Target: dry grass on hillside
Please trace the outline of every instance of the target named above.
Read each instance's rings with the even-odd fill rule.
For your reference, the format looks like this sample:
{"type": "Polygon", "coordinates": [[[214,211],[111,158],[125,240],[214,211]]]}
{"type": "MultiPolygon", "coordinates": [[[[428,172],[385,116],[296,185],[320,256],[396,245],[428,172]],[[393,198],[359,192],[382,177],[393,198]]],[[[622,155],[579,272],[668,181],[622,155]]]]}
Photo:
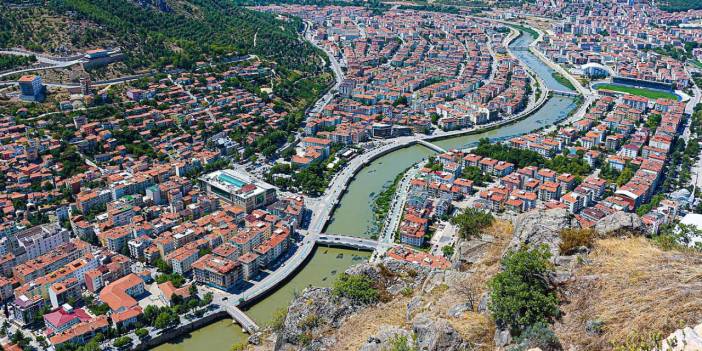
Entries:
{"type": "Polygon", "coordinates": [[[556,331],[567,350],[573,344],[579,350],[606,350],[633,336],[647,335],[656,332],[666,335],[684,324],[698,323],[702,317],[702,255],[661,250],[645,239],[638,238],[598,240],[594,250],[588,257],[592,262],[576,270],[576,279],[566,286],[564,296],[570,302],[562,307],[564,314],[562,321],[556,325],[556,331]],[[587,335],[585,325],[588,320],[599,320],[604,322],[603,333],[598,336],[587,335]]]}
{"type": "Polygon", "coordinates": [[[494,242],[487,246],[483,260],[474,265],[470,268],[474,272],[472,277],[476,286],[480,286],[483,292],[487,291],[487,281],[500,270],[500,262],[504,252],[512,238],[514,228],[511,222],[503,220],[496,220],[491,227],[486,232],[494,237],[494,242]]]}
{"type": "MultiPolygon", "coordinates": [[[[447,288],[441,285],[428,293],[415,292],[413,296],[422,296],[422,302],[416,312],[428,312],[437,317],[446,318],[449,322],[463,338],[476,344],[478,349],[491,350],[493,345],[492,339],[495,328],[494,323],[488,316],[474,312],[469,312],[459,318],[449,317],[446,312],[450,306],[466,302],[466,288],[461,284],[456,288],[447,288]]],[[[397,297],[388,303],[369,308],[348,318],[339,329],[333,333],[337,341],[333,348],[337,350],[356,350],[365,343],[369,336],[376,335],[382,326],[389,325],[407,329],[411,329],[411,323],[406,321],[407,304],[412,297],[397,297]]],[[[471,274],[468,283],[474,290],[474,295],[478,301],[483,293],[487,291],[487,280],[499,271],[499,265],[502,253],[511,239],[513,228],[509,221],[496,221],[486,232],[493,236],[493,242],[483,245],[484,253],[482,260],[467,268],[471,274]]]]}
{"type": "Polygon", "coordinates": [[[337,341],[333,349],[336,350],[358,350],[366,341],[368,337],[377,333],[381,326],[386,325],[403,326],[405,322],[405,314],[407,304],[411,298],[405,297],[400,298],[396,298],[388,303],[369,308],[360,313],[354,315],[349,318],[343,323],[342,327],[334,332],[337,341]]]}

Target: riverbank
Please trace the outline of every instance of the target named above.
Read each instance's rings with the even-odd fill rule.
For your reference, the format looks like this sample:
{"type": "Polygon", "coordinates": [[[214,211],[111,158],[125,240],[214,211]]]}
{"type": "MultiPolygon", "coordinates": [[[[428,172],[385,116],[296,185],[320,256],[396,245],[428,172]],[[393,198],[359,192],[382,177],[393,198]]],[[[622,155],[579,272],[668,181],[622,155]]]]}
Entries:
{"type": "MultiPolygon", "coordinates": [[[[374,226],[382,230],[382,223],[384,218],[387,218],[393,200],[398,188],[398,185],[406,173],[407,171],[406,169],[405,171],[397,175],[391,185],[385,189],[375,198],[373,202],[374,208],[374,226]]],[[[371,239],[378,239],[378,234],[374,235],[371,235],[371,239]]]]}
{"type": "Polygon", "coordinates": [[[568,87],[571,90],[576,90],[576,87],[565,77],[562,74],[558,72],[552,72],[552,77],[558,82],[564,86],[568,87]]]}
{"type": "MultiPolygon", "coordinates": [[[[306,264],[282,286],[272,292],[263,299],[244,311],[260,326],[271,324],[279,310],[286,309],[291,300],[309,286],[330,287],[336,276],[352,265],[365,261],[370,257],[370,252],[326,247],[322,246],[316,246],[315,251],[306,264]]],[[[248,334],[242,332],[240,327],[227,316],[221,316],[220,318],[211,320],[209,324],[200,328],[178,336],[154,348],[153,351],[178,351],[195,350],[218,351],[229,351],[234,344],[243,343],[247,341],[248,334]]]]}

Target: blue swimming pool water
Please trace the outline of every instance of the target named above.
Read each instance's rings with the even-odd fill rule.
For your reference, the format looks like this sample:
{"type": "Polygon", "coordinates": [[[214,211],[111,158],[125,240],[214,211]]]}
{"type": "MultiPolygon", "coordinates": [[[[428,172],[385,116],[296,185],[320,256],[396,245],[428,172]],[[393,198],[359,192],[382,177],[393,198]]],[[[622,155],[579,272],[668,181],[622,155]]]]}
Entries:
{"type": "Polygon", "coordinates": [[[220,174],[218,179],[229,184],[240,188],[244,186],[246,183],[240,180],[225,174],[220,174]]]}

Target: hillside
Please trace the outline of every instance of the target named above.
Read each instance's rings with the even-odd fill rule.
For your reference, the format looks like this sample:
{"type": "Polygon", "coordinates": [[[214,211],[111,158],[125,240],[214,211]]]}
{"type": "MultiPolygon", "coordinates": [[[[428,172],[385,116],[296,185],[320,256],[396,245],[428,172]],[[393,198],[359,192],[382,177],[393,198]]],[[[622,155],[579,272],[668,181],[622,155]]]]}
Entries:
{"type": "MultiPolygon", "coordinates": [[[[0,48],[20,47],[34,52],[60,56],[67,56],[97,48],[121,48],[124,59],[103,67],[84,69],[81,65],[42,71],[41,75],[49,82],[75,82],[80,77],[88,74],[96,81],[171,67],[193,70],[198,62],[217,64],[237,56],[256,55],[266,67],[274,69],[274,77],[254,84],[259,86],[274,84],[274,94],[286,104],[296,125],[303,117],[303,110],[316,100],[332,81],[331,72],[324,66],[323,53],[301,38],[298,32],[303,23],[296,19],[283,18],[237,6],[230,0],[31,0],[18,5],[7,2],[0,3],[0,48]]],[[[15,75],[5,79],[18,79],[15,75]]]]}
{"type": "Polygon", "coordinates": [[[573,345],[584,350],[606,349],[612,345],[619,347],[630,345],[635,342],[644,344],[654,341],[658,336],[666,336],[681,326],[698,324],[702,315],[702,298],[699,294],[702,283],[702,256],[698,253],[662,250],[652,244],[650,240],[638,237],[598,240],[583,265],[574,270],[574,278],[564,286],[563,295],[567,297],[567,303],[562,306],[563,318],[554,327],[564,345],[573,345]],[[588,325],[598,325],[594,329],[588,325]]]}
{"type": "Polygon", "coordinates": [[[665,251],[653,240],[640,236],[641,223],[634,215],[619,213],[604,218],[591,230],[571,229],[570,233],[590,234],[589,240],[570,241],[562,229],[572,227],[571,218],[565,211],[553,210],[522,214],[512,224],[499,219],[484,230],[483,238],[459,241],[453,259],[455,267],[444,271],[419,268],[412,274],[408,266],[389,260],[351,267],[346,274],[366,277],[378,289],[379,297],[375,303],[359,303],[343,298],[341,302],[335,289],[307,289],[293,302],[284,321],[268,330],[271,335],[263,344],[249,349],[266,350],[275,342],[285,350],[314,350],[327,349],[372,351],[393,350],[497,350],[525,351],[537,347],[544,351],[581,350],[651,350],[666,336],[681,327],[697,325],[702,318],[702,301],[698,293],[702,283],[701,256],[699,252],[674,248],[665,251]],[[522,330],[505,329],[505,320],[499,321],[495,313],[503,307],[516,308],[518,318],[526,318],[543,306],[535,297],[536,281],[543,281],[557,300],[555,315],[522,330]],[[552,257],[543,267],[547,270],[538,274],[536,251],[524,249],[527,242],[530,247],[540,246],[546,249],[544,258],[552,257]],[[494,292],[496,288],[516,277],[515,272],[532,281],[503,286],[502,294],[494,292]]]}
{"type": "Polygon", "coordinates": [[[21,46],[34,51],[60,54],[86,50],[98,47],[121,47],[126,55],[125,64],[131,70],[162,67],[170,64],[184,68],[191,68],[196,61],[215,59],[223,55],[254,54],[273,61],[285,68],[309,72],[317,71],[319,62],[314,47],[298,39],[297,30],[301,24],[295,21],[281,21],[268,14],[260,13],[236,6],[225,0],[203,0],[145,1],[135,2],[124,0],[50,0],[44,4],[19,7],[0,4],[0,47],[21,46]],[[254,46],[254,36],[258,44],[254,46]]]}

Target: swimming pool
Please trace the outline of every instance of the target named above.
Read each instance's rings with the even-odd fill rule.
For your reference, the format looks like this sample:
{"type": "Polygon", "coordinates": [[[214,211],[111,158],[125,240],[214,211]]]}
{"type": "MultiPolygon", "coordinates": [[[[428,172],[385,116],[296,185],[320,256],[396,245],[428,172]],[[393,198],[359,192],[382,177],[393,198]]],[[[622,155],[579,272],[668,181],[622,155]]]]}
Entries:
{"type": "Polygon", "coordinates": [[[238,179],[228,175],[224,174],[220,174],[218,178],[219,178],[219,180],[226,183],[239,188],[243,187],[246,183],[238,179]]]}

